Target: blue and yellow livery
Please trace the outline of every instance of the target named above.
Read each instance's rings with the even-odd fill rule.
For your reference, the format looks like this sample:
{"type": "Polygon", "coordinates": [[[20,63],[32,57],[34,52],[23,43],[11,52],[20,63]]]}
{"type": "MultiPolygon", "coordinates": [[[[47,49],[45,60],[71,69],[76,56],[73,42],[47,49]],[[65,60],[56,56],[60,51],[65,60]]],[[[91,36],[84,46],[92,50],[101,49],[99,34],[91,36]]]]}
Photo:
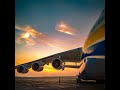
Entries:
{"type": "Polygon", "coordinates": [[[81,61],[85,64],[82,64],[79,70],[80,70],[80,72],[79,77],[83,79],[87,79],[88,81],[88,79],[103,80],[105,79],[105,12],[104,9],[100,16],[98,20],[96,22],[88,36],[88,38],[86,40],[82,49],[83,53],[81,59],[81,61]]]}

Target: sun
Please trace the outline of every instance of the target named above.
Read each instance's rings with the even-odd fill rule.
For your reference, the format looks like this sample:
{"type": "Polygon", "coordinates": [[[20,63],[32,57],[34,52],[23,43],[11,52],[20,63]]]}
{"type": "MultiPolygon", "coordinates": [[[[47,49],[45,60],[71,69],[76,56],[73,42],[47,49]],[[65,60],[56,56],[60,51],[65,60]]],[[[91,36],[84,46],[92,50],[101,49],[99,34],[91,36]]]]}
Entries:
{"type": "Polygon", "coordinates": [[[24,33],[26,34],[23,34],[22,38],[27,38],[31,35],[28,33],[24,33]]]}

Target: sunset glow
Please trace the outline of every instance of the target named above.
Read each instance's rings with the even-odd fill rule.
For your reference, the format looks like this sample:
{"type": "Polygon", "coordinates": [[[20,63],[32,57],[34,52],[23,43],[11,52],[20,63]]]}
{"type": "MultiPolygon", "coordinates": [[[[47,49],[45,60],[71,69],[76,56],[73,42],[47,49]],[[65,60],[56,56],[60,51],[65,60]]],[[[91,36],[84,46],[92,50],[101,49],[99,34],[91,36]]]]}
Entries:
{"type": "MultiPolygon", "coordinates": [[[[92,27],[98,18],[102,10],[103,10],[104,4],[98,3],[100,1],[94,2],[96,1],[94,0],[91,4],[91,0],[83,0],[81,3],[81,0],[73,0],[74,3],[62,0],[56,0],[52,1],[48,0],[16,0],[15,5],[15,66],[18,65],[37,60],[51,55],[65,51],[77,48],[83,46],[86,38],[92,27]],[[95,7],[93,4],[95,2],[95,7]],[[81,5],[84,3],[86,5],[81,5]]],[[[55,70],[50,63],[50,65],[45,65],[43,71],[39,72],[34,71],[30,68],[28,73],[24,74],[21,74],[16,71],[18,70],[15,70],[15,76],[26,77],[34,77],[55,76],[75,76],[79,73],[79,69],[65,68],[65,70],[55,70]]],[[[72,63],[67,63],[68,65],[72,63]]]]}
{"type": "Polygon", "coordinates": [[[23,34],[22,38],[27,38],[31,35],[28,33],[24,33],[26,34],[23,34]]]}
{"type": "Polygon", "coordinates": [[[75,35],[77,30],[74,29],[66,24],[64,23],[66,22],[62,21],[56,25],[55,29],[60,32],[71,35],[75,35]]]}

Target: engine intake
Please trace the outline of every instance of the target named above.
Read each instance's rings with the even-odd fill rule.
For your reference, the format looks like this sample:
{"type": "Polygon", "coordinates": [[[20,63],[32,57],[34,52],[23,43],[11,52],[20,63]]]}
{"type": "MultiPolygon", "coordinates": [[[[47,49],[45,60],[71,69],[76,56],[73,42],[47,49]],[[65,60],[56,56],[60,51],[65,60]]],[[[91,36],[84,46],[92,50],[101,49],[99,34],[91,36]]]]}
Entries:
{"type": "Polygon", "coordinates": [[[17,72],[22,73],[27,73],[29,71],[26,66],[22,65],[21,65],[17,67],[17,72]]]}
{"type": "Polygon", "coordinates": [[[63,69],[63,61],[57,58],[58,59],[54,59],[52,62],[52,64],[53,68],[58,69],[56,70],[63,69]]]}
{"type": "Polygon", "coordinates": [[[37,62],[32,64],[32,69],[35,71],[42,71],[43,70],[43,66],[39,65],[41,64],[37,62]]]}

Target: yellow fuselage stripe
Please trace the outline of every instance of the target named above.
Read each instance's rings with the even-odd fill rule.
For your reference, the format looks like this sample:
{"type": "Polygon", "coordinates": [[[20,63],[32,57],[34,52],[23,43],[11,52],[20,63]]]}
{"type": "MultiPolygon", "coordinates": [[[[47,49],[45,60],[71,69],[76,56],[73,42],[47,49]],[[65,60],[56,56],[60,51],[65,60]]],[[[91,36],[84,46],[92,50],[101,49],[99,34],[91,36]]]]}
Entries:
{"type": "Polygon", "coordinates": [[[90,46],[91,44],[105,36],[105,24],[103,24],[103,25],[90,35],[86,41],[84,45],[84,50],[90,46]]]}

